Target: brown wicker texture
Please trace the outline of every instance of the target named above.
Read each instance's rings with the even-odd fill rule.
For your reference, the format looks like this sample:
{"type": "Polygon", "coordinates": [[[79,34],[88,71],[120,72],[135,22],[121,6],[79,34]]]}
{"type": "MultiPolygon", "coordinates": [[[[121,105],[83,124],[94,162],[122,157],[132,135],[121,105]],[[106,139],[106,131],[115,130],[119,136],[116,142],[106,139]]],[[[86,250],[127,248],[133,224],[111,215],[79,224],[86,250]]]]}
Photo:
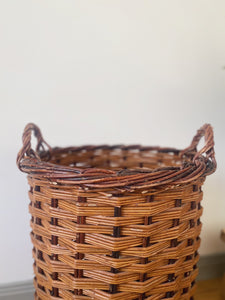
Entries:
{"type": "Polygon", "coordinates": [[[206,124],[198,131],[189,147],[181,151],[173,148],[145,147],[138,145],[125,146],[121,145],[110,146],[106,145],[59,148],[51,148],[44,140],[38,127],[33,124],[27,124],[23,136],[23,147],[18,155],[17,162],[19,168],[28,174],[31,221],[35,280],[35,299],[80,299],[117,300],[146,299],[150,300],[167,299],[193,300],[196,278],[198,270],[196,265],[199,259],[198,250],[200,243],[202,186],[206,176],[214,172],[216,167],[212,126],[206,124]],[[31,147],[31,136],[33,131],[37,139],[37,146],[35,152],[31,147]],[[197,152],[197,145],[204,135],[206,145],[197,152]]]}

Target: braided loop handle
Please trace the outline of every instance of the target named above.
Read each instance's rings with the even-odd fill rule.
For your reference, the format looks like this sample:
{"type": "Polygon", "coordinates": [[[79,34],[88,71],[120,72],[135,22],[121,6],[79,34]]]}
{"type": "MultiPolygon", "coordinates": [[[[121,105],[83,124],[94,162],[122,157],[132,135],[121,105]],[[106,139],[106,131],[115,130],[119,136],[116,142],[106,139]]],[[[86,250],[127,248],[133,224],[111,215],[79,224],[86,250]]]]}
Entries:
{"type": "Polygon", "coordinates": [[[32,123],[28,123],[30,124],[27,124],[24,130],[22,138],[23,145],[17,156],[17,165],[20,170],[20,164],[25,155],[30,158],[35,158],[40,161],[41,160],[38,153],[41,151],[39,150],[45,150],[44,146],[45,144],[48,148],[50,153],[52,149],[50,145],[44,140],[41,132],[39,128],[39,127],[32,123]],[[37,149],[33,150],[31,144],[31,140],[32,132],[34,132],[34,135],[37,139],[37,143],[36,148],[37,149]]]}
{"type": "Polygon", "coordinates": [[[206,158],[212,162],[212,169],[208,174],[214,172],[216,168],[217,164],[215,157],[214,144],[214,140],[213,129],[211,125],[209,124],[204,124],[197,132],[192,141],[190,146],[183,150],[180,154],[181,156],[189,152],[194,152],[195,154],[193,158],[193,162],[196,163],[202,154],[205,154],[206,158]],[[201,150],[197,151],[197,147],[200,141],[203,136],[204,136],[205,140],[205,144],[201,150]]]}

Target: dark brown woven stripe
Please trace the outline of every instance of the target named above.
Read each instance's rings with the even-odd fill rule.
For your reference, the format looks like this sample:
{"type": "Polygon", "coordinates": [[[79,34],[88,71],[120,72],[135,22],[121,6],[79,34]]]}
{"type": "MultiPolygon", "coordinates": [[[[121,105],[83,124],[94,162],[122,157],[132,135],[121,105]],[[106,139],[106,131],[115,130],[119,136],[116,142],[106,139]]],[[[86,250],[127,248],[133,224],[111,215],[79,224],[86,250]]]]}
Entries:
{"type": "MultiPolygon", "coordinates": [[[[51,237],[51,241],[52,245],[57,245],[58,243],[58,237],[53,235],[51,237]]],[[[56,208],[58,207],[58,200],[56,199],[51,199],[51,207],[56,208]]],[[[59,297],[58,288],[53,287],[52,290],[52,296],[59,297]]],[[[58,222],[57,218],[51,218],[51,224],[55,226],[58,226],[58,222]]],[[[52,275],[52,279],[54,280],[58,280],[58,274],[57,272],[53,272],[52,275]]],[[[57,261],[58,259],[58,255],[54,254],[53,254],[51,258],[53,261],[57,261]]]]}
{"type": "MultiPolygon", "coordinates": [[[[43,261],[43,254],[41,250],[39,250],[35,249],[36,252],[37,250],[37,256],[38,260],[43,261]]],[[[41,202],[39,201],[35,201],[35,206],[36,208],[41,210],[41,202]]],[[[40,218],[38,217],[34,218],[36,219],[35,222],[36,224],[41,226],[42,224],[42,222],[40,218]]],[[[37,192],[40,192],[40,186],[36,185],[35,185],[34,190],[35,194],[37,192]]],[[[37,269],[38,273],[43,275],[44,273],[43,269],[39,267],[37,269]]],[[[40,235],[36,235],[36,239],[40,241],[42,241],[42,237],[40,235]]],[[[45,290],[43,286],[39,284],[38,287],[42,290],[44,291],[45,290]]]]}
{"type": "MultiPolygon", "coordinates": [[[[120,237],[120,227],[118,226],[114,226],[113,229],[113,237],[120,237]]],[[[112,294],[116,293],[117,291],[117,285],[115,284],[110,284],[109,288],[109,292],[112,294]]],[[[121,207],[114,207],[114,217],[120,217],[121,215],[121,207]]],[[[112,253],[111,257],[115,258],[119,258],[120,254],[120,252],[118,251],[112,251],[112,253]]],[[[119,272],[119,270],[115,268],[111,267],[111,272],[115,274],[119,272]]],[[[115,196],[123,196],[119,194],[115,196]]]]}
{"type": "MultiPolygon", "coordinates": [[[[144,247],[148,247],[150,243],[150,236],[143,238],[143,242],[142,246],[144,247]]],[[[144,219],[144,225],[150,225],[152,222],[152,217],[150,216],[146,216],[144,219]]],[[[142,273],[141,272],[139,281],[143,282],[147,280],[147,275],[146,273],[142,273]]],[[[146,201],[147,203],[155,201],[154,200],[154,195],[149,195],[146,197],[146,201]]],[[[147,264],[148,262],[148,258],[141,258],[140,262],[142,263],[140,264],[147,264]]],[[[145,293],[143,293],[139,296],[139,300],[141,300],[145,299],[145,293]]]]}
{"type": "MultiPolygon", "coordinates": [[[[175,207],[181,207],[182,203],[182,199],[175,199],[175,207]]],[[[168,282],[173,282],[175,279],[175,274],[173,273],[168,275],[168,282]]],[[[170,298],[174,296],[175,292],[174,291],[170,291],[166,293],[165,298],[170,298]]],[[[176,247],[178,246],[178,242],[177,239],[173,239],[172,241],[171,239],[171,247],[176,247]]],[[[174,219],[173,222],[173,227],[175,227],[179,225],[180,221],[179,219],[174,219]]],[[[170,264],[174,264],[176,261],[176,259],[170,259],[168,263],[170,266],[170,264]]]]}
{"type": "MultiPolygon", "coordinates": [[[[78,233],[76,239],[76,243],[83,244],[85,241],[85,234],[83,233],[78,233]]],[[[82,278],[83,276],[83,270],[81,269],[75,269],[74,272],[74,277],[77,278],[82,278]]],[[[83,216],[78,216],[77,219],[77,224],[85,224],[85,219],[87,219],[83,216]]],[[[75,259],[83,260],[82,259],[84,258],[84,254],[78,252],[77,254],[76,252],[75,259]]],[[[75,295],[81,295],[83,294],[83,290],[81,289],[75,289],[74,292],[75,295]]],[[[87,202],[85,197],[80,197],[79,195],[78,200],[78,202],[83,203],[87,202]]]]}

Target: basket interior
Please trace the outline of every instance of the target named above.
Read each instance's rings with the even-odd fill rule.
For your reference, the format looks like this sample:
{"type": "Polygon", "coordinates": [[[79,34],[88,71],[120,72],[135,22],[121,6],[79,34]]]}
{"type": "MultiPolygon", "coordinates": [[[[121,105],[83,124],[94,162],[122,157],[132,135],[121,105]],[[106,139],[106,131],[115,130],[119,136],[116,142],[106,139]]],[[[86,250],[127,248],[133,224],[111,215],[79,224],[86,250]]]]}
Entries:
{"type": "Polygon", "coordinates": [[[98,168],[117,171],[125,169],[138,169],[142,168],[151,169],[156,169],[166,167],[179,167],[183,164],[183,160],[179,156],[179,151],[175,149],[171,149],[167,150],[165,148],[151,149],[146,149],[142,147],[128,149],[125,148],[109,146],[101,147],[93,146],[89,149],[90,145],[88,148],[83,147],[71,149],[72,148],[57,148],[53,149],[53,153],[49,162],[60,165],[73,167],[82,169],[93,168],[98,168]]]}

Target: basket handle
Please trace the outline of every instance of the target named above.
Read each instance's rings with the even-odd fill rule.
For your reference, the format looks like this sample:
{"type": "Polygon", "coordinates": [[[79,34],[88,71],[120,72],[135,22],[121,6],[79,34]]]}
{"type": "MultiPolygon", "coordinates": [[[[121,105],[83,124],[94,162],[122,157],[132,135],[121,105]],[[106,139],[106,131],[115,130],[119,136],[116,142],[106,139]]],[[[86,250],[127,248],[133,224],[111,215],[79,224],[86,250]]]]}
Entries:
{"type": "Polygon", "coordinates": [[[193,158],[193,162],[196,162],[201,155],[204,154],[206,155],[206,158],[211,160],[213,169],[212,172],[215,170],[217,165],[215,157],[214,144],[214,138],[212,126],[209,124],[204,124],[197,132],[192,141],[189,147],[180,152],[181,156],[191,151],[196,152],[193,158]],[[200,141],[203,136],[204,136],[205,140],[205,144],[201,150],[197,151],[197,147],[200,141]]]}
{"type": "Polygon", "coordinates": [[[28,123],[25,128],[23,134],[22,139],[23,145],[17,156],[17,165],[20,170],[20,164],[25,155],[30,158],[37,158],[35,159],[41,160],[39,154],[38,154],[41,149],[45,151],[44,144],[48,147],[50,153],[52,149],[50,145],[44,140],[41,132],[38,126],[33,123],[28,123]],[[34,132],[34,135],[37,139],[37,143],[36,148],[37,149],[33,150],[31,144],[31,140],[32,132],[34,132]]]}

